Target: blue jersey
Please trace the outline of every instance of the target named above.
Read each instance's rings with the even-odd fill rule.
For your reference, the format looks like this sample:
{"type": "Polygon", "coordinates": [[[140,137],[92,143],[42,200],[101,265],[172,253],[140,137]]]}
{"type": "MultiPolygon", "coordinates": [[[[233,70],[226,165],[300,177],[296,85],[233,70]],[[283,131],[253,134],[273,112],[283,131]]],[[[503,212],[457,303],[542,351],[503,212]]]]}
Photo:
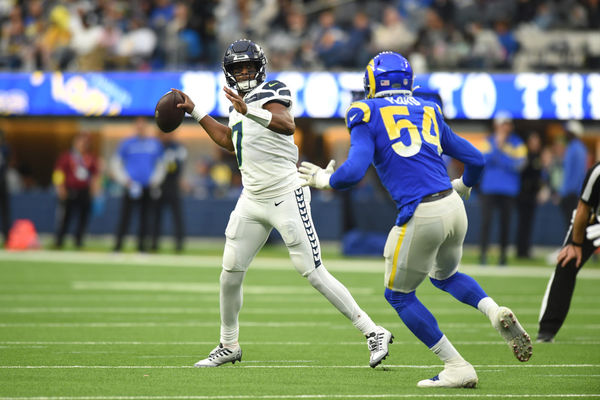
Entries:
{"type": "Polygon", "coordinates": [[[134,181],[144,186],[148,186],[151,178],[157,165],[160,161],[163,155],[163,147],[160,141],[155,138],[147,138],[136,136],[126,139],[121,143],[117,152],[129,177],[134,181]]]}
{"type": "Polygon", "coordinates": [[[525,166],[527,154],[527,148],[523,142],[517,134],[511,133],[502,145],[498,146],[496,138],[493,136],[488,137],[483,146],[482,150],[486,163],[486,167],[481,178],[480,191],[484,194],[502,195],[514,197],[520,192],[521,182],[521,172],[525,166]]]}
{"type": "Polygon", "coordinates": [[[402,225],[409,220],[423,197],[452,188],[442,155],[446,154],[465,163],[464,183],[468,186],[473,186],[478,180],[484,165],[483,156],[474,146],[454,133],[445,122],[438,105],[412,96],[399,95],[365,100],[352,103],[346,114],[346,122],[351,134],[351,145],[347,161],[333,174],[330,180],[331,186],[336,189],[346,188],[358,182],[364,175],[372,162],[382,182],[396,203],[398,211],[397,225],[402,225]]]}

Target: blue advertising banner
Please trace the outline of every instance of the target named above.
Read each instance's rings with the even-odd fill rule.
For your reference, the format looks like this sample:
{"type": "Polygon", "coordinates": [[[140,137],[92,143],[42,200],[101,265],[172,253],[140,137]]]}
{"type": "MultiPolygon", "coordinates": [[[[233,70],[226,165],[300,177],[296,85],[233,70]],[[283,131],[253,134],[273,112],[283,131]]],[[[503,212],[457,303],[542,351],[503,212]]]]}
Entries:
{"type": "MultiPolygon", "coordinates": [[[[224,78],[222,72],[201,71],[197,72],[114,72],[92,73],[0,73],[0,116],[124,116],[153,115],[156,101],[171,88],[179,88],[190,95],[196,104],[214,116],[226,116],[230,104],[223,94],[224,78]]],[[[450,119],[491,119],[498,111],[509,112],[517,119],[577,119],[600,120],[600,73],[585,74],[571,73],[524,73],[520,74],[452,73],[441,72],[415,76],[415,85],[425,90],[439,93],[446,117],[450,119]]],[[[295,101],[293,110],[295,117],[330,118],[343,118],[346,109],[353,99],[353,93],[363,89],[362,73],[294,72],[269,73],[268,78],[281,80],[290,88],[295,101]]]]}

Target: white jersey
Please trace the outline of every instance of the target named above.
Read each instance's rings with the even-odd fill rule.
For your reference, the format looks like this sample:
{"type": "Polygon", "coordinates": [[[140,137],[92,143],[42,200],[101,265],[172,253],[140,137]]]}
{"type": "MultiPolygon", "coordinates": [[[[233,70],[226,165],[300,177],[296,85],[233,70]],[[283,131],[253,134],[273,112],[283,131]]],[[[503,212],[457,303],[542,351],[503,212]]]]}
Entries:
{"type": "MultiPolygon", "coordinates": [[[[232,139],[239,168],[241,172],[245,195],[256,198],[272,198],[294,190],[302,183],[297,173],[298,149],[294,142],[293,135],[288,136],[274,132],[239,113],[231,106],[229,117],[229,126],[232,131],[232,139]]],[[[261,84],[244,96],[244,100],[249,106],[262,108],[265,103],[275,101],[284,105],[291,111],[292,102],[290,90],[280,81],[268,81],[261,84]]]]}

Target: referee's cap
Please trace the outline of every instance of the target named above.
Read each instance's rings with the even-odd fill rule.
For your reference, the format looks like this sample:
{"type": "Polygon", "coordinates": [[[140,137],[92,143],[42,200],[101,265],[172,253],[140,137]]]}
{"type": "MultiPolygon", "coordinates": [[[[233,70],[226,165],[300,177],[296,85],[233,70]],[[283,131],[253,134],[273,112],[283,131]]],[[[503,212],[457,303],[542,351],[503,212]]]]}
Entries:
{"type": "Polygon", "coordinates": [[[584,132],[584,130],[583,126],[580,121],[573,120],[569,120],[565,125],[565,129],[566,131],[571,133],[578,137],[582,137],[584,132]]]}

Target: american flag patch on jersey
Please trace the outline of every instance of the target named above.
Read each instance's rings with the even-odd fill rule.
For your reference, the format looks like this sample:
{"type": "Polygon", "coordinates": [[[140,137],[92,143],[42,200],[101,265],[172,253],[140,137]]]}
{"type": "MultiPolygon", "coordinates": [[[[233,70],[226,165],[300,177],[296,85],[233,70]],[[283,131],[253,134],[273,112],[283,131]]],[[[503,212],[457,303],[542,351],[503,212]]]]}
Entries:
{"type": "Polygon", "coordinates": [[[388,86],[390,85],[390,81],[388,80],[381,80],[381,86],[388,86]]]}

